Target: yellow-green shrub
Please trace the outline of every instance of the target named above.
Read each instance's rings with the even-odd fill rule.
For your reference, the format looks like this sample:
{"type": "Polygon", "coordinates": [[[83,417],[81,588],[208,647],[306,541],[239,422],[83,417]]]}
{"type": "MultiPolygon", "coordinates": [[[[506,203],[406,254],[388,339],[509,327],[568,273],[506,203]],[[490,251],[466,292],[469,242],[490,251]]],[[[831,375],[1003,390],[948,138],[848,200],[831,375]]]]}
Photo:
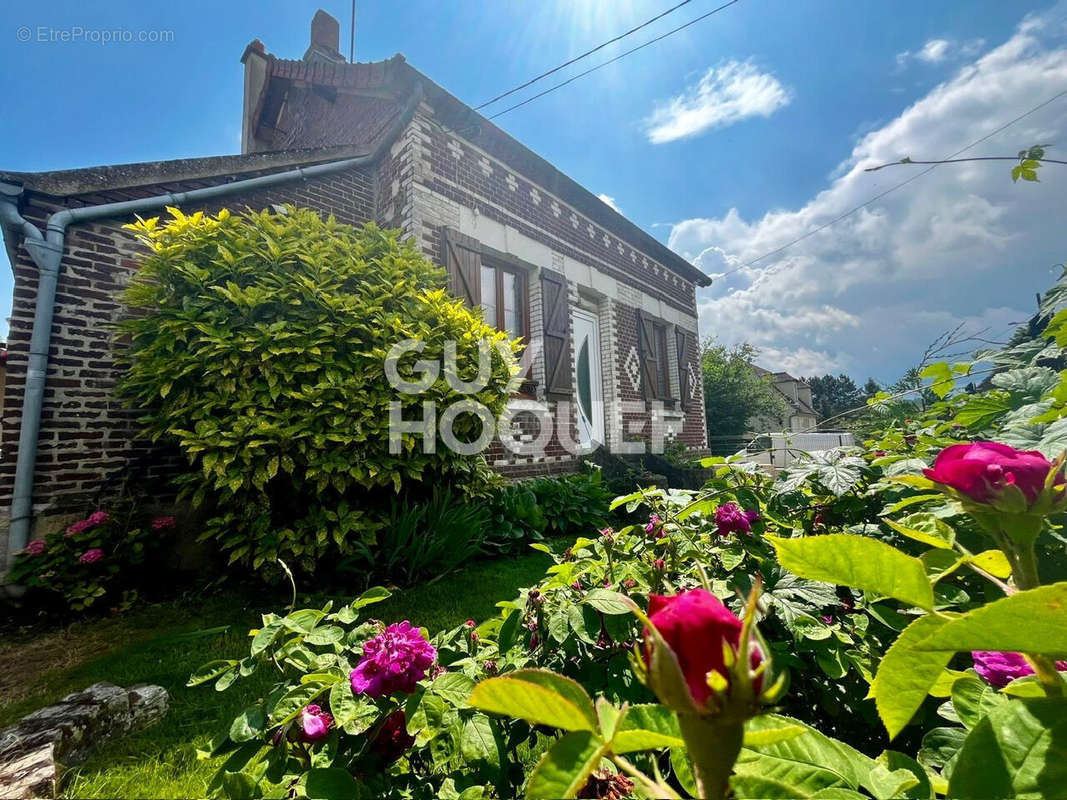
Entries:
{"type": "MultiPolygon", "coordinates": [[[[387,495],[436,484],[472,491],[488,474],[481,456],[460,456],[439,443],[434,453],[423,453],[421,437],[406,433],[401,454],[389,454],[389,401],[401,401],[404,419],[422,418],[422,401],[435,400],[439,411],[462,397],[474,399],[499,416],[508,398],[508,381],[516,369],[513,343],[443,291],[444,273],[392,233],[368,225],[361,230],[291,207],[284,213],[185,215],[172,208],[170,220],[147,219],[130,226],[150,251],[124,299],[136,313],[119,326],[129,336],[128,371],[121,388],[130,402],[144,411],[143,420],[152,436],[178,443],[194,468],[182,481],[196,503],[211,500],[218,512],[206,531],[231,558],[257,568],[283,557],[309,569],[328,552],[347,552],[353,538],[372,543],[377,514],[387,495]],[[446,340],[456,340],[460,376],[470,379],[476,371],[478,340],[504,344],[503,353],[493,346],[492,375],[485,389],[460,396],[441,378],[420,395],[401,394],[389,385],[383,365],[390,347],[404,338],[425,341],[425,350],[400,361],[400,374],[410,379],[414,358],[441,361],[446,340]]],[[[481,423],[465,413],[456,420],[457,437],[476,438],[481,423]]]]}

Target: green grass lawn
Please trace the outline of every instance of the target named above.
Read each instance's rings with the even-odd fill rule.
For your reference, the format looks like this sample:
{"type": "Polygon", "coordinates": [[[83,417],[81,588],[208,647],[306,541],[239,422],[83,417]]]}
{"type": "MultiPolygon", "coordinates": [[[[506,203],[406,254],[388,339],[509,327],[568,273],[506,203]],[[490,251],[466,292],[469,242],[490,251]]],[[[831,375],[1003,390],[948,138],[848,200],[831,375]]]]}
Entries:
{"type": "MultiPolygon", "coordinates": [[[[6,643],[0,650],[0,726],[14,721],[26,713],[101,680],[124,686],[140,683],[160,684],[170,692],[171,708],[164,720],[151,728],[105,745],[86,763],[68,773],[63,796],[75,798],[202,798],[217,763],[197,759],[196,751],[206,747],[213,734],[262,693],[276,677],[265,669],[217,694],[210,685],[187,689],[185,684],[191,672],[206,661],[248,655],[247,631],[258,625],[261,611],[283,611],[290,597],[284,588],[276,596],[222,595],[194,603],[168,603],[149,606],[117,618],[78,623],[63,630],[19,642],[6,643]]],[[[435,583],[403,589],[373,608],[374,617],[390,622],[407,619],[434,632],[454,627],[468,618],[485,619],[496,613],[495,602],[513,597],[517,589],[538,582],[551,562],[545,554],[533,554],[476,563],[435,583]]],[[[320,605],[327,597],[301,598],[297,607],[320,605]]]]}

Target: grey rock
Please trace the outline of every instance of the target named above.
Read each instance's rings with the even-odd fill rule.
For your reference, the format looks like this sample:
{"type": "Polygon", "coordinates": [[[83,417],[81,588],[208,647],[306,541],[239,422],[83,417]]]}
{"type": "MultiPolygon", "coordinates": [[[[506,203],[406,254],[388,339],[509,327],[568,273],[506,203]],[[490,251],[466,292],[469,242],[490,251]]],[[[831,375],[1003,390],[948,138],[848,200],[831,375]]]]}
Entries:
{"type": "Polygon", "coordinates": [[[27,715],[19,723],[0,731],[0,798],[20,798],[54,797],[61,765],[72,765],[84,761],[95,748],[104,742],[158,722],[169,709],[169,694],[160,686],[142,685],[127,689],[107,683],[99,683],[64,698],[58,703],[27,715]]]}

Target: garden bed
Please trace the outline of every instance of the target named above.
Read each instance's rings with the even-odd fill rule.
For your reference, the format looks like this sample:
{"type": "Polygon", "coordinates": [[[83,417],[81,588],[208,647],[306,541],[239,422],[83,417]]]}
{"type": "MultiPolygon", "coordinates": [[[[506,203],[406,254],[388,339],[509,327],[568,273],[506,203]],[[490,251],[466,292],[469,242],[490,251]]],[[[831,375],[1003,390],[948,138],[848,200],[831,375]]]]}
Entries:
{"type": "MultiPolygon", "coordinates": [[[[226,593],[196,602],[185,600],[151,605],[121,617],[78,622],[62,629],[10,637],[0,649],[0,726],[100,680],[127,685],[146,682],[163,686],[172,696],[171,714],[155,727],[102,748],[88,762],[70,773],[64,797],[132,797],[174,798],[203,796],[219,760],[197,760],[196,750],[206,748],[213,733],[267,687],[271,676],[248,679],[233,691],[220,694],[201,688],[185,688],[189,674],[209,660],[238,656],[247,648],[247,631],[258,623],[259,613],[285,604],[285,594],[226,593]]],[[[375,607],[375,616],[389,622],[412,618],[433,632],[450,628],[471,617],[486,618],[495,613],[495,601],[541,579],[550,561],[546,555],[533,553],[504,560],[482,561],[433,583],[405,590],[375,607]]],[[[300,597],[300,605],[322,604],[327,596],[300,597]]]]}

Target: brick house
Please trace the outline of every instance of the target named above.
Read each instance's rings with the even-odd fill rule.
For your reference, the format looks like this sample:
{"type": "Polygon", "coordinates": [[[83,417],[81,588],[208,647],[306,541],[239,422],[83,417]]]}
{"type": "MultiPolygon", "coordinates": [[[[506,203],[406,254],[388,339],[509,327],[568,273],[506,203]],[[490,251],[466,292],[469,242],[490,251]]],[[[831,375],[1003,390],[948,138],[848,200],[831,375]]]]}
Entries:
{"type": "Polygon", "coordinates": [[[538,404],[555,418],[554,433],[543,451],[531,456],[496,440],[486,456],[495,468],[514,477],[573,470],[579,453],[604,445],[614,452],[642,451],[646,441],[664,437],[699,451],[707,444],[698,354],[696,288],[711,283],[707,276],[397,56],[379,63],[347,63],[338,51],[338,23],[320,10],[312,21],[311,44],[301,60],[278,59],[254,40],[241,57],[245,72],[241,155],[34,173],[0,172],[0,221],[15,276],[0,466],[0,514],[11,521],[10,552],[24,543],[33,523],[82,511],[102,492],[134,471],[139,479],[165,479],[176,466],[176,454],[164,452],[141,437],[132,413],[114,399],[116,345],[109,327],[123,313],[117,296],[136,268],[137,246],[121,227],[136,215],[157,215],[166,204],[188,211],[295,203],[356,225],[370,220],[401,231],[448,271],[451,289],[498,327],[524,338],[533,357],[517,406],[516,425],[526,442],[541,426],[532,411],[522,423],[522,402],[538,404]],[[53,313],[50,327],[41,321],[42,310],[53,313]],[[39,395],[39,423],[31,410],[39,395]]]}

